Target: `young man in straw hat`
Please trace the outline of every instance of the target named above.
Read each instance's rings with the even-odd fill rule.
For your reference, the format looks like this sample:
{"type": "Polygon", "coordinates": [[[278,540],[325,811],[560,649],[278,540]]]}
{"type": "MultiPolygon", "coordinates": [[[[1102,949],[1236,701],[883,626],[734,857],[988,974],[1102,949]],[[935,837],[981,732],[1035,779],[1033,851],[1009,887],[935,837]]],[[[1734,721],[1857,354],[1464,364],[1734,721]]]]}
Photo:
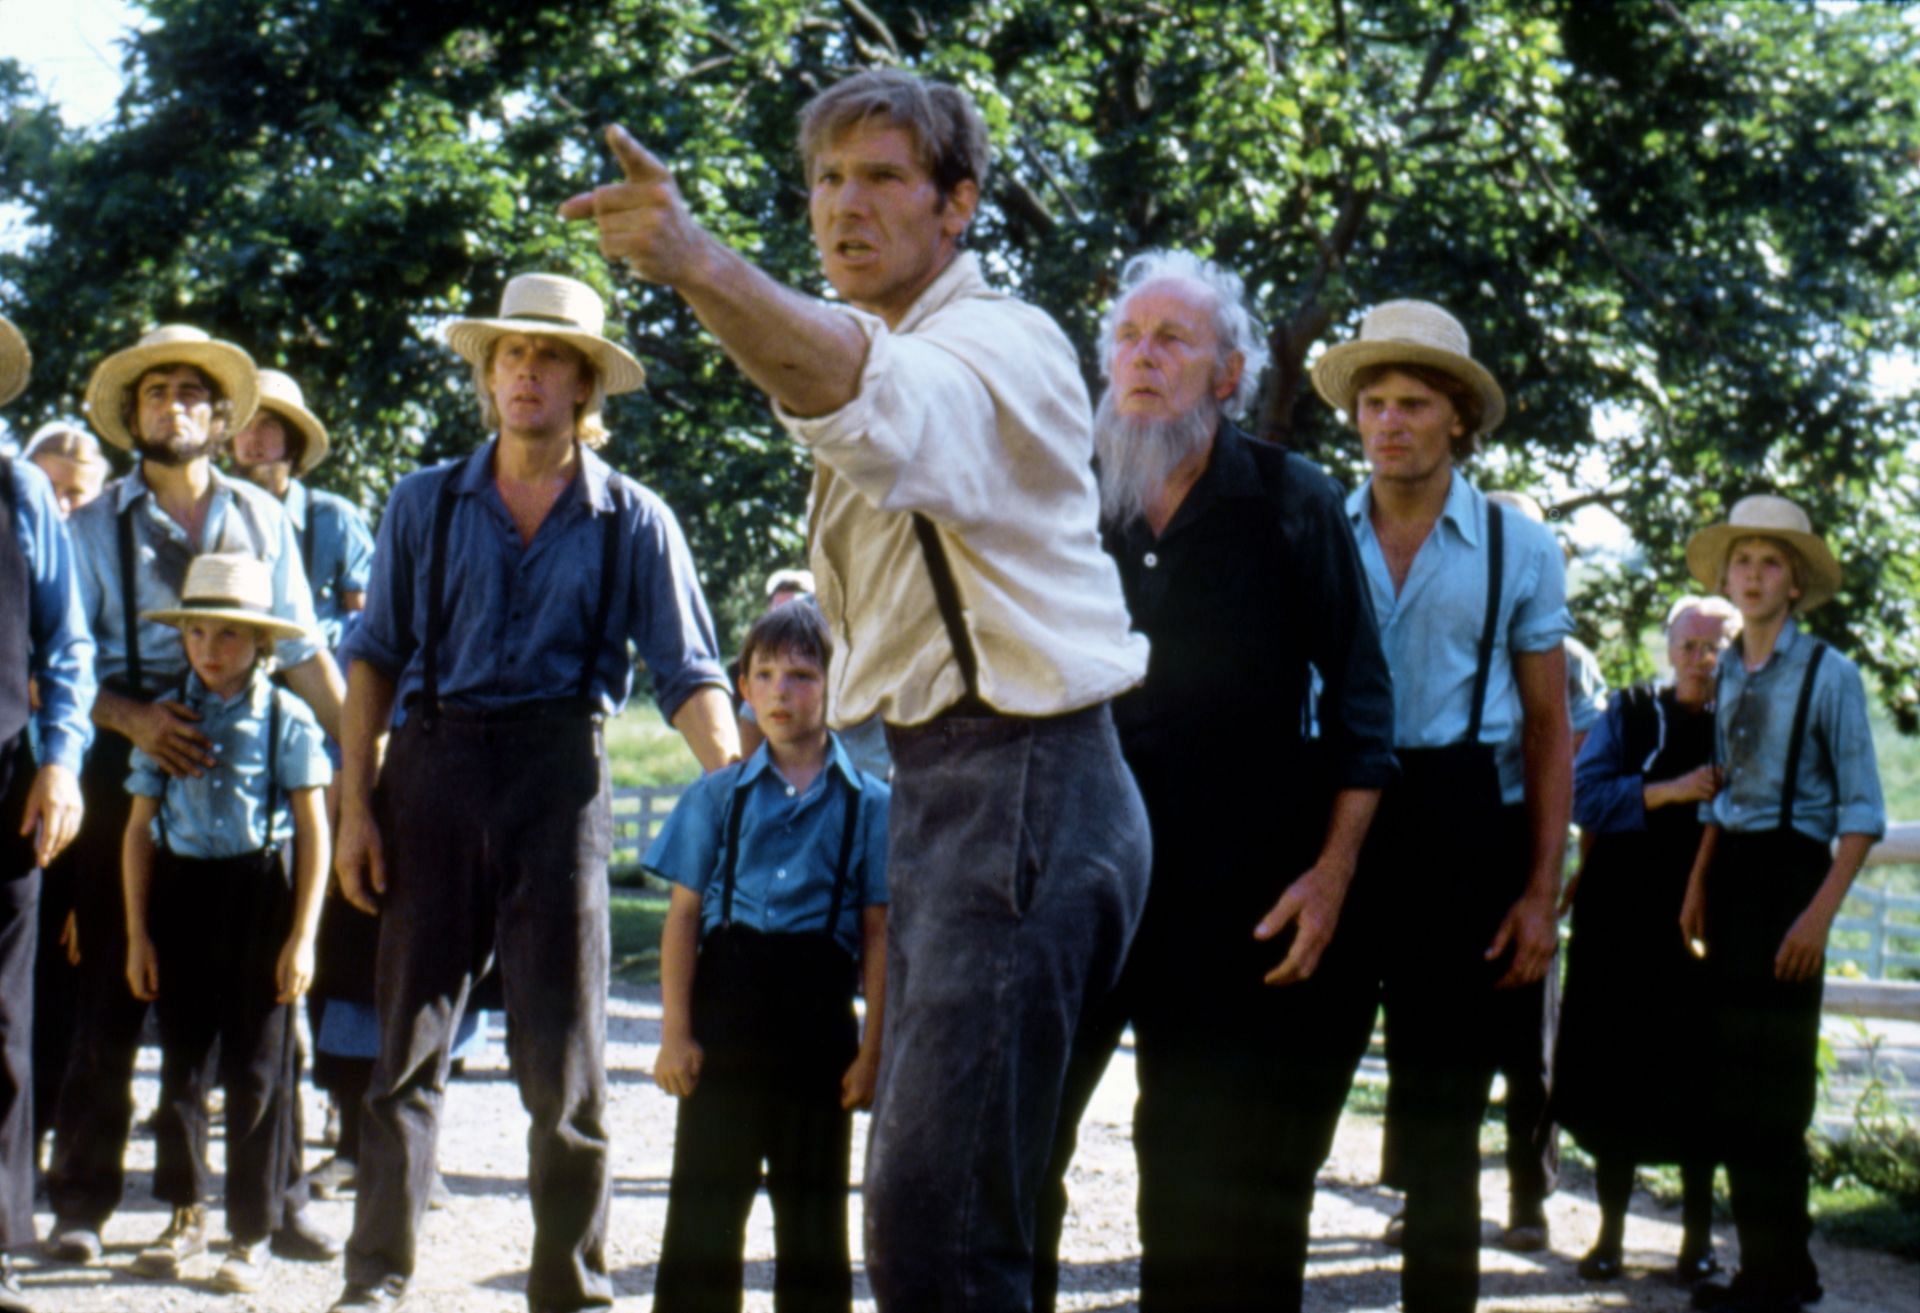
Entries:
{"type": "Polygon", "coordinates": [[[1801,508],[1785,498],[1755,494],[1735,504],[1726,523],[1703,529],[1688,542],[1687,561],[1694,578],[1724,594],[1742,612],[1742,632],[1719,667],[1714,756],[1723,773],[1720,792],[1700,807],[1704,828],[1681,915],[1682,932],[1706,957],[1712,1013],[1713,1123],[1719,1133],[1740,1244],[1740,1269],[1731,1284],[1699,1287],[1694,1304],[1747,1313],[1789,1313],[1822,1294],[1809,1250],[1807,1127],[1814,1109],[1816,1052],[1827,939],[1850,884],[1886,822],[1861,677],[1853,662],[1803,631],[1795,618],[1831,600],[1841,581],[1840,566],[1801,508]]]}
{"type": "MultiPolygon", "coordinates": [[[[59,1098],[49,1192],[57,1219],[49,1250],[64,1261],[94,1262],[101,1254],[100,1229],[119,1204],[124,1184],[123,1158],[132,1111],[131,1076],[146,1005],[129,994],[124,977],[125,931],[119,848],[130,801],[124,789],[130,752],[136,745],[174,778],[198,777],[218,765],[194,712],[169,695],[188,671],[179,630],[139,618],[143,612],[174,606],[193,557],[222,550],[256,556],[270,572],[273,613],[298,627],[300,635],[281,640],[277,653],[288,687],[305,700],[324,729],[337,730],[342,686],[337,668],[313,631],[312,601],[291,525],[277,501],[251,484],[226,478],[212,460],[234,427],[251,418],[258,392],[254,363],[242,349],[189,326],[168,325],[100,362],[86,392],[89,423],[104,440],[138,455],[136,469],[70,520],[81,563],[81,593],[96,646],[101,691],[92,714],[103,733],[87,760],[83,780],[91,818],[70,859],[82,977],[74,1045],[59,1098]]],[[[277,1236],[281,1252],[313,1257],[328,1249],[318,1236],[277,1236]]]]}
{"type": "Polygon", "coordinates": [[[1354,910],[1381,952],[1392,1103],[1403,1135],[1400,1155],[1407,1197],[1402,1291],[1408,1313],[1463,1313],[1477,1302],[1479,1214],[1477,1134],[1494,1070],[1498,991],[1540,980],[1556,945],[1555,912],[1570,805],[1571,754],[1563,642],[1570,628],[1560,548],[1544,527],[1489,503],[1458,468],[1505,414],[1505,395],[1473,357],[1464,327],[1438,305],[1396,300],[1367,313],[1358,339],[1325,351],[1312,369],[1316,390],[1358,428],[1372,476],[1347,502],[1393,679],[1395,747],[1403,775],[1386,790],[1360,865],[1354,910]],[[1523,751],[1505,772],[1500,747],[1516,737],[1523,751]]]}
{"type": "Polygon", "coordinates": [[[984,123],[964,91],[893,70],[873,70],[837,82],[803,109],[800,134],[814,238],[826,277],[845,304],[821,301],[780,285],[694,223],[667,168],[618,127],[607,133],[626,180],[567,201],[562,215],[599,224],[602,251],[683,297],[816,458],[810,525],[811,560],[838,649],[828,706],[837,726],[883,715],[894,760],[887,1032],[865,1186],[868,1271],[883,1309],[1027,1308],[1036,1210],[1077,1018],[1112,985],[1144,902],[1150,838],[1137,790],[1121,758],[1107,703],[1143,678],[1147,642],[1131,632],[1115,567],[1099,546],[1088,397],[1071,344],[1043,312],[990,288],[962,241],[982,195],[989,155],[984,123]],[[956,1064],[955,1053],[995,1056],[956,1064]]]}
{"type": "MultiPolygon", "coordinates": [[[[94,697],[93,648],[81,607],[73,547],[49,482],[33,464],[0,456],[0,1313],[29,1309],[12,1268],[11,1254],[33,1244],[32,1002],[42,869],[73,840],[85,810],[79,780],[83,756],[93,736],[88,714],[94,697]],[[38,727],[38,765],[29,744],[30,727],[38,727]],[[29,698],[29,680],[38,684],[38,706],[29,698]]],[[[31,360],[25,342],[10,321],[0,316],[0,406],[10,402],[26,386],[31,360]]]]}
{"type": "Polygon", "coordinates": [[[279,370],[259,370],[259,406],[252,420],[234,434],[231,459],[238,474],[278,497],[295,531],[319,626],[329,650],[338,651],[349,617],[363,608],[373,553],[373,538],[363,511],[343,496],[306,486],[305,477],[324,460],[330,449],[328,430],[308,407],[298,382],[279,370]]]}
{"type": "Polygon", "coordinates": [[[609,1306],[614,1298],[604,1254],[609,1184],[604,1053],[608,952],[609,785],[601,722],[624,706],[633,682],[629,640],[651,671],[657,704],[709,770],[739,751],[712,624],[675,516],[652,492],[613,471],[591,450],[605,439],[603,397],[642,386],[640,363],[602,335],[604,307],[594,290],[570,278],[528,273],[507,283],[498,317],[453,322],[445,338],[472,368],[484,423],[498,435],[471,455],[402,480],[382,519],[367,612],[344,646],[349,676],[337,869],[347,898],[382,921],[375,997],[382,1037],[365,1105],[355,1218],[339,1310],[395,1308],[404,1297],[434,1169],[435,1127],[452,1038],[475,978],[496,957],[504,989],[511,1067],[532,1118],[530,1192],[536,1230],[526,1296],[535,1311],[609,1306]],[[376,746],[391,728],[383,765],[376,746]]]}
{"type": "Polygon", "coordinates": [[[174,691],[180,704],[196,712],[222,766],[203,775],[174,778],[136,746],[126,787],[133,800],[122,845],[127,933],[126,980],[134,997],[156,1005],[162,1048],[161,1093],[155,1124],[155,1192],[174,1209],[167,1228],[137,1255],[131,1268],[141,1276],[170,1279],[207,1246],[208,1061],[217,1043],[226,1104],[226,1212],[230,1239],[212,1284],[231,1293],[258,1290],[270,1236],[311,1233],[299,1215],[306,1197],[285,1190],[299,1145],[286,1131],[296,1120],[286,1104],[298,1097],[292,1005],[312,983],[315,934],[330,852],[322,795],[332,774],[318,726],[305,704],[268,680],[276,641],[302,637],[301,627],[273,615],[270,570],[250,554],[203,554],[190,565],[179,606],[144,612],[141,619],[178,628],[191,668],[174,691]],[[288,838],[294,843],[291,872],[283,850],[288,838]]]}

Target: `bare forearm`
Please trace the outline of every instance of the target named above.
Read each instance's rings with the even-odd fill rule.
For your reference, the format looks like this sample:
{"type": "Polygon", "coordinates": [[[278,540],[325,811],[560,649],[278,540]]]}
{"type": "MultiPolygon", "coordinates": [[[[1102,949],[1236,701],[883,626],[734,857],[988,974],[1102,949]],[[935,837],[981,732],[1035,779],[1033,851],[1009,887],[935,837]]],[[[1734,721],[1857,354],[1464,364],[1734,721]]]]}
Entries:
{"type": "Polygon", "coordinates": [[[370,802],[379,767],[380,743],[391,720],[396,691],[395,680],[362,660],[351,663],[341,721],[342,768],[340,773],[342,805],[363,806],[370,802]]]}
{"type": "Polygon", "coordinates": [[[1813,900],[1813,905],[1824,913],[1830,920],[1836,916],[1873,843],[1872,837],[1865,834],[1842,834],[1838,839],[1833,860],[1825,877],[1813,900]]]}
{"type": "Polygon", "coordinates": [[[683,702],[672,717],[672,725],[682,736],[704,770],[710,772],[740,758],[740,746],[737,727],[730,697],[717,686],[708,685],[698,689],[683,702]]]}
{"type": "Polygon", "coordinates": [[[326,822],[323,790],[316,788],[294,791],[290,800],[295,822],[294,901],[293,933],[300,939],[311,942],[317,934],[325,886],[325,875],[331,862],[331,846],[326,822]]]}
{"type": "Polygon", "coordinates": [[[1333,801],[1327,834],[1316,865],[1319,869],[1340,876],[1343,891],[1351,882],[1365,839],[1378,805],[1381,794],[1379,789],[1344,789],[1337,792],[1333,801]]]}
{"type": "Polygon", "coordinates": [[[96,726],[111,731],[131,741],[134,736],[134,717],[149,704],[124,696],[102,687],[98,690],[92,709],[92,718],[96,726]]]}
{"type": "Polygon", "coordinates": [[[690,911],[677,905],[671,906],[663,927],[661,951],[661,976],[664,1036],[682,1039],[691,1037],[691,996],[698,954],[699,914],[697,906],[690,911]]]}
{"type": "Polygon", "coordinates": [[[1526,777],[1525,801],[1530,837],[1531,866],[1528,887],[1529,896],[1556,900],[1559,891],[1566,838],[1571,818],[1572,793],[1570,735],[1564,714],[1537,724],[1529,718],[1523,742],[1526,777]]]}
{"type": "Polygon", "coordinates": [[[346,690],[341,674],[330,653],[323,649],[307,660],[285,670],[286,685],[311,708],[324,731],[336,740],[342,738],[342,705],[346,690]]]}
{"type": "Polygon", "coordinates": [[[883,1031],[885,1007],[886,973],[886,909],[882,907],[864,909],[862,927],[863,936],[861,961],[863,992],[866,1003],[865,1027],[861,1039],[861,1050],[877,1053],[883,1031]]]}
{"type": "Polygon", "coordinates": [[[137,937],[146,933],[154,852],[153,842],[149,827],[156,808],[150,799],[137,799],[123,836],[122,855],[122,876],[126,923],[129,937],[137,937]]]}

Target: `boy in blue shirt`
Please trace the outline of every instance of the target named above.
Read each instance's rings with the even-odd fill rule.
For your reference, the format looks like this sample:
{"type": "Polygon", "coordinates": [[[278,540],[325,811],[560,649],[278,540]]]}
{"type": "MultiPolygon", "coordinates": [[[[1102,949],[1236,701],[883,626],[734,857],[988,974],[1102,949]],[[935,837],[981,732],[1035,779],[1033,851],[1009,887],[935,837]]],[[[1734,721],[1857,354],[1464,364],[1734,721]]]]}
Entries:
{"type": "Polygon", "coordinates": [[[1800,629],[1794,618],[1830,600],[1840,585],[1841,568],[1802,510],[1786,498],[1756,494],[1736,503],[1727,523],[1702,530],[1687,545],[1688,566],[1696,578],[1723,593],[1742,612],[1742,632],[1718,666],[1713,757],[1722,774],[1719,791],[1700,807],[1703,832],[1681,912],[1681,931],[1706,961],[1711,1012],[1712,1112],[1739,1238],[1741,1267],[1730,1285],[1697,1286],[1693,1305],[1733,1313],[1792,1313],[1823,1294],[1809,1250],[1807,1127],[1812,1117],[1825,950],[1832,923],[1856,873],[1886,824],[1862,681],[1854,663],[1800,629]]]}
{"type": "Polygon", "coordinates": [[[655,1308],[660,1313],[739,1309],[746,1221],[765,1161],[776,1239],[775,1301],[783,1313],[851,1308],[851,1277],[846,1218],[852,1110],[871,1106],[878,1071],[885,985],[887,784],[855,769],[823,718],[830,639],[817,609],[805,600],[769,610],[748,631],[741,657],[741,690],[766,740],[749,758],[702,778],[681,800],[647,854],[646,866],[674,883],[662,943],[663,1035],[654,1078],[681,1102],[655,1308]],[[865,1031],[857,1041],[852,998],[857,975],[868,999],[865,1031]]]}
{"type": "Polygon", "coordinates": [[[214,553],[191,562],[179,608],[146,612],[143,619],[179,626],[191,669],[176,699],[195,713],[217,763],[199,775],[173,778],[149,755],[135,747],[127,787],[134,800],[123,842],[128,982],[137,999],[155,1002],[161,1035],[162,1085],[156,1124],[155,1193],[174,1207],[170,1225],[132,1263],[141,1276],[175,1277],[183,1261],[206,1250],[207,1057],[217,1040],[226,1101],[228,1246],[213,1282],[217,1289],[244,1293],[258,1288],[265,1249],[302,1260],[330,1258],[338,1249],[309,1229],[300,1211],[305,1196],[285,1189],[290,1173],[285,1101],[295,1097],[293,1004],[312,982],[316,928],[330,849],[323,794],[331,775],[319,726],[303,701],[273,686],[265,670],[276,640],[300,636],[302,627],[271,615],[272,582],[266,566],[252,556],[214,553]],[[292,881],[281,852],[289,833],[294,841],[292,881]]]}

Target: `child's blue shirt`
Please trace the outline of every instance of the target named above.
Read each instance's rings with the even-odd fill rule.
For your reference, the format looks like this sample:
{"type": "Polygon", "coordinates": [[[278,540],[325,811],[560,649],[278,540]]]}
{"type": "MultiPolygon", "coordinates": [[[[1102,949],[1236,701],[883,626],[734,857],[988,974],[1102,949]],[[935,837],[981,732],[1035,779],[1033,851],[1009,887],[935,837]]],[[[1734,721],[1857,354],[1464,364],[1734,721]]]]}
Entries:
{"type": "Polygon", "coordinates": [[[171,778],[140,748],[133,748],[127,789],[130,794],[163,799],[154,828],[155,842],[178,856],[197,859],[235,858],[267,847],[266,809],[269,711],[273,699],[278,701],[277,791],[272,840],[277,843],[293,837],[289,790],[325,787],[333,777],[321,730],[308,706],[296,696],[275,688],[264,674],[256,671],[250,684],[230,700],[216,696],[191,672],[180,699],[201,717],[195,727],[210,739],[217,764],[198,777],[171,778]]]}
{"type": "MultiPolygon", "coordinates": [[[[1716,698],[1715,756],[1726,772],[1723,787],[1713,799],[1701,804],[1700,819],[1734,833],[1762,832],[1778,828],[1795,712],[1814,642],[1789,619],[1768,661],[1757,671],[1747,672],[1737,641],[1722,654],[1716,698]]],[[[1877,840],[1885,835],[1886,817],[1862,681],[1856,665],[1829,646],[1817,670],[1794,790],[1792,828],[1824,844],[1839,834],[1865,834],[1877,840]]]]}
{"type": "Polygon", "coordinates": [[[837,737],[830,735],[826,764],[804,792],[794,789],[777,770],[764,742],[748,759],[707,775],[688,789],[649,848],[642,862],[649,870],[702,896],[702,938],[721,924],[725,914],[722,881],[730,813],[737,800],[742,807],[731,921],[765,933],[817,933],[825,928],[850,804],[859,807],[835,939],[858,959],[861,942],[861,909],[887,903],[886,873],[888,785],[854,767],[837,737]]]}

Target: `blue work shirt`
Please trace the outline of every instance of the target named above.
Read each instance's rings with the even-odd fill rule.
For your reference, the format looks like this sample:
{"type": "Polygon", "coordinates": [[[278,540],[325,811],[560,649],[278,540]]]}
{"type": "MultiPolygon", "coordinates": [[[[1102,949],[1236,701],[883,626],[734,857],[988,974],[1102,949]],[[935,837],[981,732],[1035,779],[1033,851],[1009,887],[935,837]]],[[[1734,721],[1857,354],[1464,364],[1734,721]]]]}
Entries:
{"type": "MultiPolygon", "coordinates": [[[[1596,655],[1577,639],[1570,637],[1564,643],[1568,716],[1573,740],[1578,743],[1583,735],[1592,733],[1608,704],[1608,691],[1596,655]]],[[[1524,774],[1524,740],[1517,735],[1501,747],[1500,770],[1503,779],[1524,774]]]]}
{"type": "Polygon", "coordinates": [[[363,511],[345,498],[330,492],[310,488],[295,478],[281,503],[294,529],[311,591],[316,620],[328,650],[339,649],[350,613],[342,605],[342,595],[351,592],[364,593],[368,587],[375,543],[363,511]]]}
{"type": "Polygon", "coordinates": [[[102,683],[127,679],[127,618],[123,613],[117,533],[119,515],[128,514],[133,526],[135,573],[133,606],[145,686],[139,693],[149,696],[177,684],[189,670],[179,629],[171,625],[137,619],[144,612],[177,608],[189,565],[196,555],[232,551],[254,556],[268,565],[273,591],[272,614],[301,626],[307,633],[277,643],[276,652],[282,669],[299,665],[321,652],[310,592],[290,520],[270,492],[212,469],[212,491],[199,542],[190,542],[184,529],[161,507],[137,469],[109,486],[101,496],[74,513],[70,523],[79,557],[82,604],[96,644],[96,674],[102,683]]]}
{"type": "Polygon", "coordinates": [[[395,725],[405,720],[407,700],[420,690],[430,602],[431,539],[437,496],[448,477],[454,480],[444,573],[445,631],[437,658],[440,701],[475,708],[501,708],[524,702],[573,697],[578,690],[600,592],[605,514],[621,517],[612,606],[589,693],[611,715],[624,705],[634,681],[630,641],[653,674],[655,698],[668,721],[701,685],[726,686],[713,626],[683,535],[672,513],[659,498],[582,447],[578,475],[525,546],[494,483],[494,440],[470,457],[408,476],[394,490],[381,524],[366,609],[342,647],[342,662],[365,661],[396,682],[395,725]]]}
{"type": "MultiPolygon", "coordinates": [[[[1396,749],[1441,747],[1461,742],[1470,726],[1472,693],[1487,602],[1486,520],[1491,504],[1455,469],[1441,515],[1418,550],[1398,595],[1370,518],[1371,478],[1347,498],[1346,510],[1358,546],[1392,680],[1396,749]]],[[[1524,718],[1510,655],[1548,652],[1561,645],[1571,631],[1561,550],[1550,532],[1519,513],[1505,514],[1500,604],[1479,741],[1496,747],[1520,736],[1524,718]]],[[[1502,800],[1510,804],[1524,799],[1523,771],[1517,759],[1501,759],[1502,800]]]]}
{"type": "Polygon", "coordinates": [[[41,764],[57,764],[77,773],[94,734],[90,717],[97,687],[94,673],[95,649],[82,606],[75,548],[48,479],[32,462],[16,458],[10,461],[13,489],[13,532],[28,564],[29,673],[37,680],[40,706],[32,722],[37,731],[41,764]]]}
{"type": "Polygon", "coordinates": [[[702,937],[722,924],[722,864],[730,810],[736,790],[746,784],[732,910],[733,922],[766,933],[816,933],[825,928],[849,802],[857,795],[861,806],[835,938],[858,960],[861,944],[861,908],[887,904],[886,868],[889,786],[854,767],[837,737],[830,737],[826,764],[804,792],[794,789],[778,771],[764,742],[748,759],[702,777],[684,793],[642,860],[646,868],[702,897],[702,937]]]}
{"type": "MultiPolygon", "coordinates": [[[[1700,820],[1740,834],[1778,829],[1785,772],[1797,702],[1814,642],[1789,618],[1767,662],[1758,671],[1747,671],[1738,639],[1721,657],[1716,698],[1715,755],[1725,772],[1721,792],[1700,807],[1700,820]]],[[[1794,790],[1793,829],[1823,844],[1842,834],[1866,834],[1877,840],[1885,835],[1886,818],[1861,676],[1853,663],[1829,645],[1817,673],[1794,790]]]]}
{"type": "Polygon", "coordinates": [[[274,687],[264,674],[256,673],[250,684],[228,700],[212,694],[195,674],[188,674],[181,700],[202,717],[196,727],[210,739],[217,764],[198,777],[168,778],[155,761],[137,746],[132,750],[127,790],[132,795],[164,798],[153,831],[156,842],[181,858],[212,859],[242,856],[268,846],[266,823],[269,699],[279,703],[273,843],[293,837],[289,790],[326,787],[333,773],[324,749],[324,737],[310,709],[302,699],[274,687]]]}

